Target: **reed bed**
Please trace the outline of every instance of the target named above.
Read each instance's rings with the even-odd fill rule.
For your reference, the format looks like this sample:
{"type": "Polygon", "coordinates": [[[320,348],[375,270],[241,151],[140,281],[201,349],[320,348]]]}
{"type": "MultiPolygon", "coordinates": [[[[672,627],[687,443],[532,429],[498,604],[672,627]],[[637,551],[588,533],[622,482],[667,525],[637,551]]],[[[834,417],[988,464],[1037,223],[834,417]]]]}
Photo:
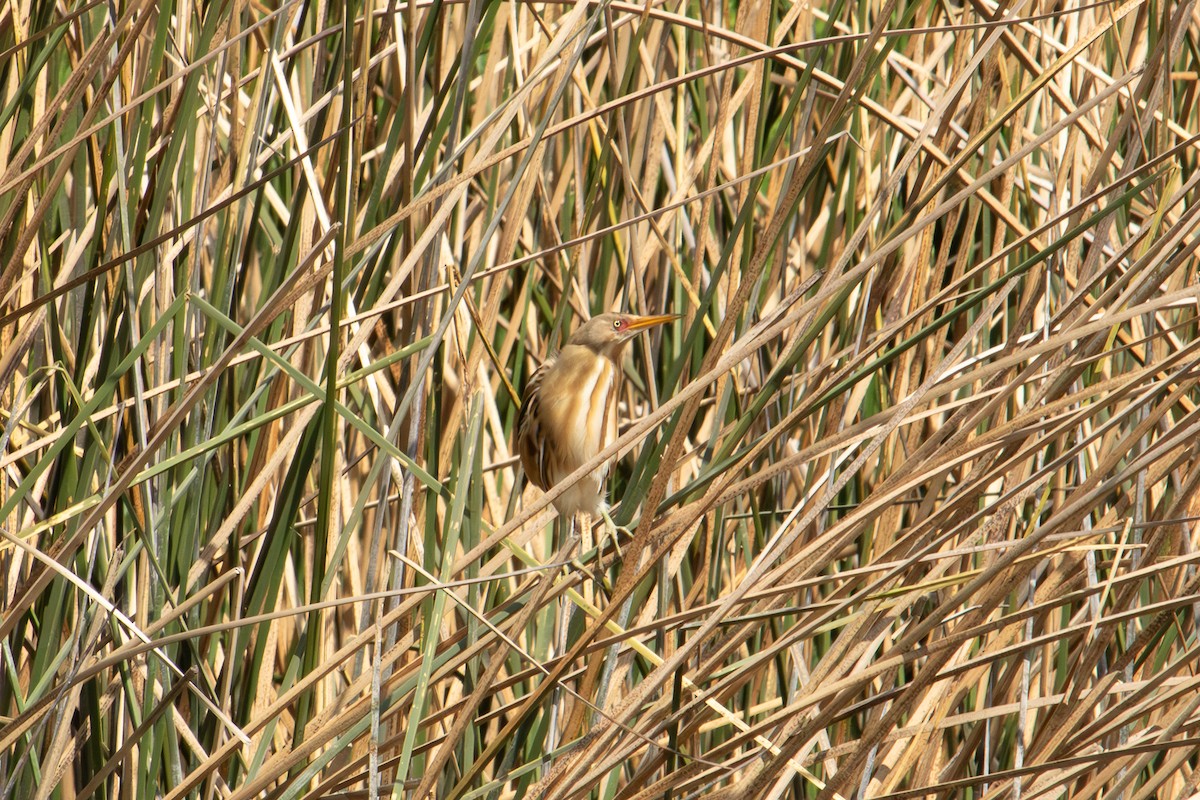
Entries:
{"type": "Polygon", "coordinates": [[[1195,3],[927,1],[547,2],[58,2],[11,0],[0,16],[0,798],[435,798],[439,800],[710,798],[1188,798],[1200,792],[1200,494],[1200,282],[1197,278],[1200,31],[1195,3]],[[552,497],[527,484],[513,452],[521,386],[584,318],[608,309],[683,315],[628,348],[609,495],[625,535],[619,555],[555,524],[552,497]]]}

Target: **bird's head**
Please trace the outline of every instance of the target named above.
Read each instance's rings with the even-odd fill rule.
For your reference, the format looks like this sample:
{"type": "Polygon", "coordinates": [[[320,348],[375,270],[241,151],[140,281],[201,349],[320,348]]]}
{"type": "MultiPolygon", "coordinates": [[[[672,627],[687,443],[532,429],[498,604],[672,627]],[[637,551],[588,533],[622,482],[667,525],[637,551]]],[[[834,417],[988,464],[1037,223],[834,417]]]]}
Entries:
{"type": "Polygon", "coordinates": [[[570,338],[569,344],[587,347],[597,353],[613,356],[618,353],[623,345],[643,330],[678,319],[679,315],[658,315],[642,316],[620,313],[605,313],[592,318],[579,327],[570,338]]]}

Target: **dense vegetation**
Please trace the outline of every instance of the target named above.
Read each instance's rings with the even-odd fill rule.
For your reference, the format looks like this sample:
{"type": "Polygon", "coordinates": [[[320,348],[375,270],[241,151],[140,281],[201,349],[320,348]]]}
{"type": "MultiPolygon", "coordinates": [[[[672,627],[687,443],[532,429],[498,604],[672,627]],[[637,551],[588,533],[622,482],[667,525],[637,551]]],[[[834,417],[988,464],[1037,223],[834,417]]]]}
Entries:
{"type": "Polygon", "coordinates": [[[1193,2],[862,2],[538,3],[427,0],[371,4],[11,0],[0,16],[0,798],[851,798],[1183,798],[1200,792],[1200,530],[1200,283],[1197,279],[1200,27],[1193,2]],[[619,462],[609,483],[623,554],[554,522],[548,496],[527,485],[512,453],[520,390],[530,373],[588,315],[611,309],[684,315],[628,348],[619,462]]]}

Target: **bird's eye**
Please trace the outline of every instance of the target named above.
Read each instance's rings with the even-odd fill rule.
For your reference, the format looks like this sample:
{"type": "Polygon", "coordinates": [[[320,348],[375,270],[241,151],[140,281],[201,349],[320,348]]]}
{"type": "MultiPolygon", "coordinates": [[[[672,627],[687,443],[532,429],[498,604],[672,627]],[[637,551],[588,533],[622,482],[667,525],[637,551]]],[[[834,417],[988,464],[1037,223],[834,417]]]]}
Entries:
{"type": "Polygon", "coordinates": [[[619,331],[624,327],[624,320],[618,319],[613,322],[613,329],[619,331]]]}

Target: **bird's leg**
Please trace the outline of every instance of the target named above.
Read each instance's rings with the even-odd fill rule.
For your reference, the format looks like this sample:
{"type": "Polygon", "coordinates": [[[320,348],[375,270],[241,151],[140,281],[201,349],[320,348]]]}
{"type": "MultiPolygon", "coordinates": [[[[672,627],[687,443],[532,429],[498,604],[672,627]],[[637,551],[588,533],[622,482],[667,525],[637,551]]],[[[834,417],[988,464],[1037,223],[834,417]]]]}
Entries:
{"type": "Polygon", "coordinates": [[[584,520],[581,520],[581,535],[580,554],[583,558],[587,553],[591,552],[596,545],[596,541],[593,532],[593,522],[589,514],[584,520]]]}
{"type": "MultiPolygon", "coordinates": [[[[587,514],[581,522],[581,534],[580,557],[575,563],[579,567],[582,574],[591,574],[592,582],[606,597],[610,596],[603,571],[603,562],[601,556],[601,548],[596,545],[593,533],[593,522],[591,514],[587,514]],[[581,559],[586,557],[588,553],[594,553],[595,559],[590,570],[584,566],[581,559]]],[[[595,603],[595,597],[593,593],[585,590],[585,599],[590,603],[595,603]]]]}
{"type": "Polygon", "coordinates": [[[570,532],[572,542],[574,542],[576,528],[578,524],[580,532],[580,544],[577,553],[573,543],[571,549],[563,553],[570,556],[570,567],[585,575],[588,571],[581,557],[589,551],[592,538],[590,526],[581,524],[577,515],[571,515],[568,519],[560,515],[558,519],[560,524],[570,532]]]}
{"type": "MultiPolygon", "coordinates": [[[[601,519],[602,532],[596,544],[594,568],[594,582],[607,599],[612,597],[612,586],[605,571],[604,560],[604,552],[606,540],[611,540],[619,558],[623,558],[623,552],[619,542],[618,531],[623,531],[627,534],[631,533],[628,529],[615,524],[606,508],[601,507],[598,512],[601,519]]],[[[587,524],[584,528],[590,532],[583,546],[585,553],[590,546],[591,534],[595,522],[594,515],[588,515],[587,524]]]]}
{"type": "Polygon", "coordinates": [[[575,546],[574,541],[573,518],[567,518],[560,515],[555,517],[554,521],[555,547],[554,558],[561,559],[574,559],[573,551],[575,546]]]}

